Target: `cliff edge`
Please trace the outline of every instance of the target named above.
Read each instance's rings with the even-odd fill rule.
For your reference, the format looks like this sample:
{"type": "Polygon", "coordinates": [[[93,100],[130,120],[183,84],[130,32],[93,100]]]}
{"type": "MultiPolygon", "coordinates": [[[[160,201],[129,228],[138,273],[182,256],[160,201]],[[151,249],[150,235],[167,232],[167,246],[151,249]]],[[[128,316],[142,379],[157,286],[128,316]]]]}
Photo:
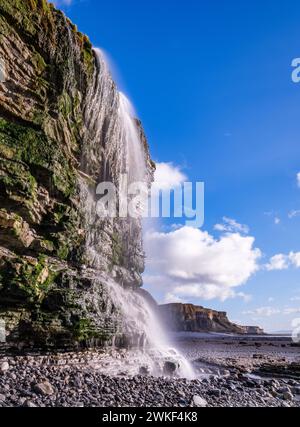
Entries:
{"type": "Polygon", "coordinates": [[[170,330],[178,332],[180,331],[193,332],[211,332],[224,333],[247,334],[261,334],[265,333],[262,329],[256,326],[241,326],[230,322],[227,316],[227,313],[205,308],[191,304],[171,303],[172,304],[160,305],[159,309],[160,314],[165,324],[170,330]]]}

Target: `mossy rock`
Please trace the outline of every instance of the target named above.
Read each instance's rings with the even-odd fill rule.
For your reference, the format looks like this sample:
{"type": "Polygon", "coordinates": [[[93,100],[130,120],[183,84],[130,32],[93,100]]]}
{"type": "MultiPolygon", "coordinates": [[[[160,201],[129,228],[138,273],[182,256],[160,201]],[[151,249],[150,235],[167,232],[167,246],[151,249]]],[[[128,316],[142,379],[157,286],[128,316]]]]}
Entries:
{"type": "Polygon", "coordinates": [[[72,196],[75,192],[75,187],[76,183],[74,170],[67,160],[65,155],[59,143],[47,137],[43,131],[13,123],[0,118],[0,149],[2,153],[11,158],[13,157],[14,161],[20,161],[32,167],[31,172],[37,181],[41,182],[50,192],[52,188],[61,192],[63,196],[68,197],[72,196]]]}
{"type": "Polygon", "coordinates": [[[55,279],[58,274],[50,269],[47,260],[44,256],[40,256],[39,259],[20,257],[12,260],[8,260],[5,264],[0,266],[0,299],[3,304],[6,300],[7,305],[11,302],[20,305],[34,306],[41,303],[49,291],[55,284],[55,279]]]}

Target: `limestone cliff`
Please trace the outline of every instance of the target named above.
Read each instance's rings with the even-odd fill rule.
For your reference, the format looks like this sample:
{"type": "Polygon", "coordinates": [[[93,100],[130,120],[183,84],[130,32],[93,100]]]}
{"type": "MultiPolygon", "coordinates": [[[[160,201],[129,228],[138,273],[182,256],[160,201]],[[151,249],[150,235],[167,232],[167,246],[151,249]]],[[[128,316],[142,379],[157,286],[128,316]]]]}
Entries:
{"type": "Polygon", "coordinates": [[[159,306],[159,311],[164,322],[168,328],[174,331],[203,332],[233,333],[240,334],[260,334],[264,333],[261,328],[254,326],[240,326],[229,321],[226,312],[221,312],[205,308],[191,304],[186,304],[174,303],[159,306]]]}
{"type": "MultiPolygon", "coordinates": [[[[96,202],[96,185],[104,179],[117,183],[124,164],[124,152],[116,128],[116,87],[92,47],[88,38],[79,32],[63,13],[45,0],[0,0],[0,53],[2,77],[0,81],[0,318],[5,321],[7,342],[19,345],[63,346],[102,343],[110,340],[113,335],[122,333],[118,313],[101,278],[96,281],[97,271],[107,274],[124,286],[139,287],[144,266],[140,220],[128,222],[121,219],[99,219],[93,210],[96,202]]],[[[135,122],[144,147],[148,182],[152,179],[153,168],[140,122],[135,122]]]]}

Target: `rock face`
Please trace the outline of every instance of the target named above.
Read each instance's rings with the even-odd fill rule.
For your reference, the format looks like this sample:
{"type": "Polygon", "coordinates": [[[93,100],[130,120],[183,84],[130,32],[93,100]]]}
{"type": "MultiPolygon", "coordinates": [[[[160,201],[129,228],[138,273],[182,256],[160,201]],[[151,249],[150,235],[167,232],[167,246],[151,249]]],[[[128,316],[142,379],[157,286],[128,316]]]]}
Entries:
{"type": "Polygon", "coordinates": [[[264,333],[261,328],[253,326],[240,326],[229,321],[226,312],[221,312],[189,304],[174,303],[172,304],[160,305],[159,308],[160,314],[165,324],[170,330],[175,331],[200,332],[236,333],[237,334],[260,334],[264,333]]]}
{"type": "MultiPolygon", "coordinates": [[[[0,55],[1,63],[0,96],[0,319],[5,322],[7,343],[22,346],[72,346],[82,344],[103,344],[120,332],[122,321],[99,273],[112,277],[123,286],[134,288],[140,287],[144,263],[140,220],[130,222],[115,218],[105,220],[98,218],[95,212],[97,184],[105,179],[117,184],[124,167],[126,154],[116,126],[118,92],[103,63],[93,50],[90,41],[58,10],[45,0],[0,0],[0,55]]],[[[135,122],[143,146],[148,182],[152,180],[153,166],[140,122],[135,122]]]]}

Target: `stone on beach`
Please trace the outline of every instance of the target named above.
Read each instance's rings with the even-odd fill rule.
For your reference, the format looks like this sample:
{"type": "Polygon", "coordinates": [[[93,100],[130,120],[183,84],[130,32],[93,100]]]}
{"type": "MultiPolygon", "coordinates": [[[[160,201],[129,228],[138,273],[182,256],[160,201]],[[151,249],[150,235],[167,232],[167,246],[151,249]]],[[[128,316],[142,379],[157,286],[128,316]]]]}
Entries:
{"type": "Polygon", "coordinates": [[[208,405],[207,401],[198,395],[194,395],[196,396],[193,396],[192,402],[193,406],[198,407],[206,407],[208,405]]]}
{"type": "Polygon", "coordinates": [[[37,384],[34,385],[33,390],[38,394],[46,395],[50,395],[54,394],[54,390],[52,386],[48,381],[44,381],[44,382],[37,384]]]}
{"type": "Polygon", "coordinates": [[[21,356],[16,357],[12,356],[0,358],[0,364],[7,361],[10,367],[9,373],[0,376],[0,406],[13,407],[113,407],[119,406],[126,407],[223,407],[227,406],[240,407],[268,406],[275,407],[299,407],[300,403],[295,394],[300,381],[281,378],[275,380],[271,378],[262,380],[258,387],[247,387],[244,376],[233,376],[228,377],[213,375],[200,379],[190,380],[173,376],[156,377],[151,375],[143,375],[120,377],[113,374],[109,375],[105,374],[105,366],[101,362],[104,354],[100,351],[60,353],[53,356],[49,355],[21,356]]]}
{"type": "Polygon", "coordinates": [[[37,405],[33,403],[33,402],[29,400],[25,400],[24,404],[23,402],[23,407],[37,407],[37,405]]]}
{"type": "Polygon", "coordinates": [[[9,369],[9,363],[5,361],[6,362],[3,362],[0,366],[0,371],[3,373],[7,372],[9,369]]]}
{"type": "Polygon", "coordinates": [[[168,375],[172,375],[176,372],[179,367],[177,363],[170,361],[166,361],[164,364],[163,370],[164,374],[168,375]]]}

